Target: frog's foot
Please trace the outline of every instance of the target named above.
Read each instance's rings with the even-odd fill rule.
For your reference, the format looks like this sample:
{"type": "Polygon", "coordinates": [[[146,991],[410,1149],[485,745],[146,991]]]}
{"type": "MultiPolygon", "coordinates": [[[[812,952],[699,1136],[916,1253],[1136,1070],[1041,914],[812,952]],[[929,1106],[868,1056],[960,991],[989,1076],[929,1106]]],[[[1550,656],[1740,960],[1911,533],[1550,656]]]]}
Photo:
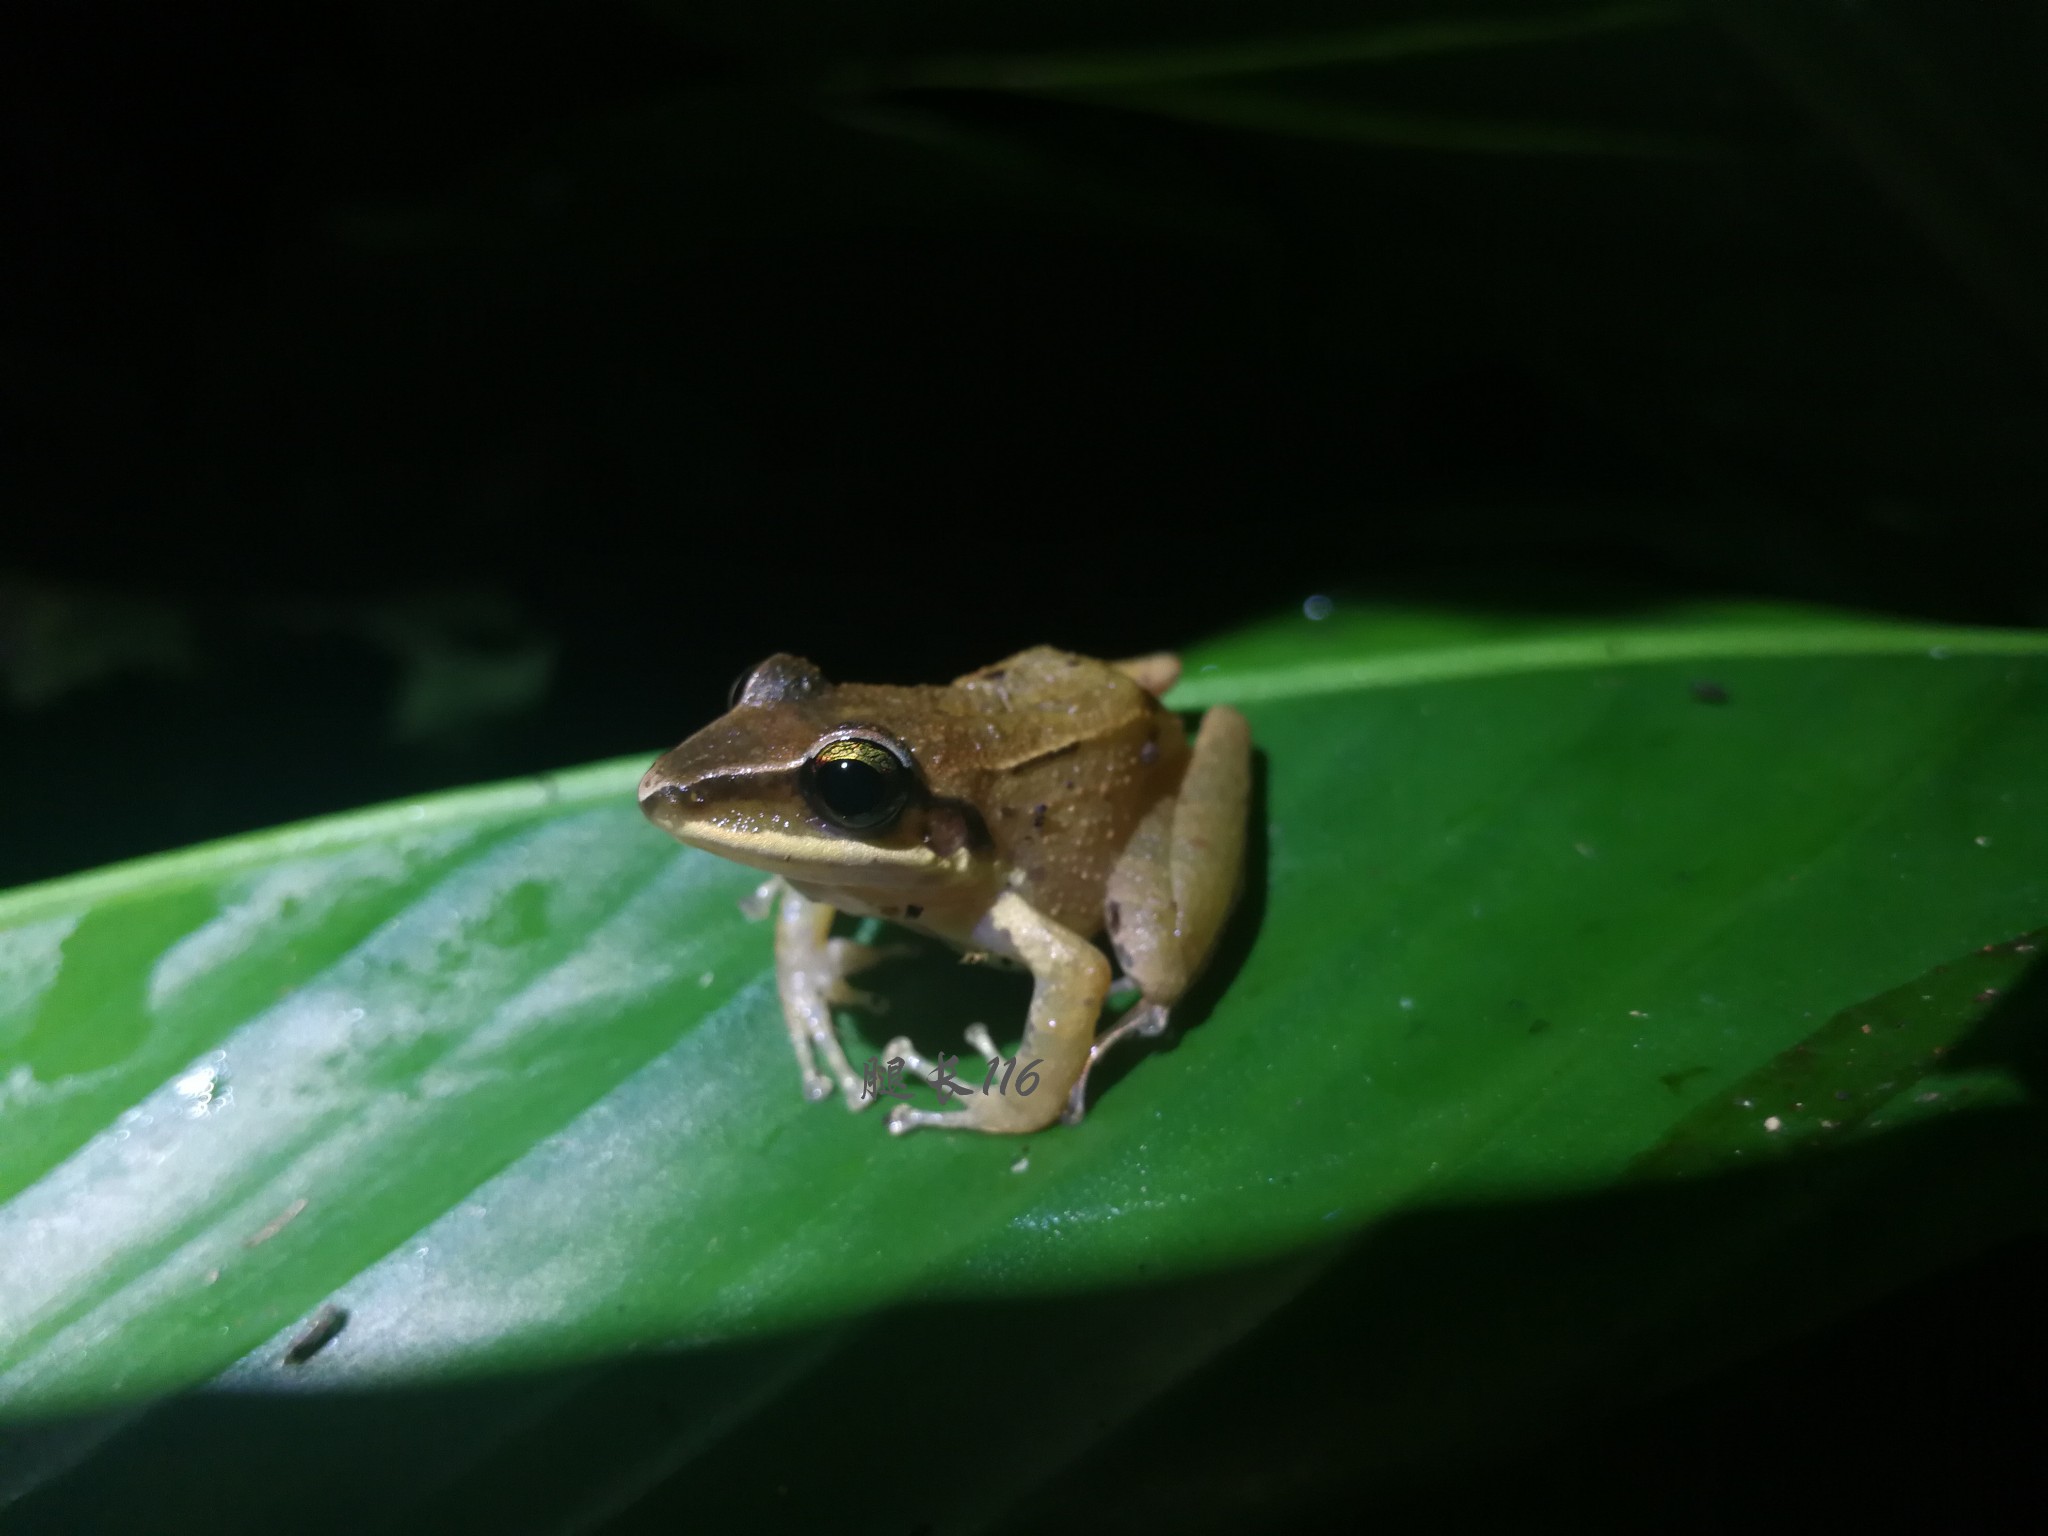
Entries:
{"type": "Polygon", "coordinates": [[[822,955],[807,978],[813,1000],[806,1012],[806,1028],[817,1054],[824,1057],[831,1069],[830,1075],[804,1064],[805,1097],[814,1103],[830,1096],[836,1082],[850,1111],[861,1112],[874,1098],[867,1090],[867,1080],[853,1069],[838,1038],[830,1011],[835,1005],[880,1015],[888,1011],[888,999],[850,985],[847,978],[882,962],[916,953],[912,945],[871,945],[844,938],[830,938],[822,947],[822,955]]]}
{"type": "MultiPolygon", "coordinates": [[[[889,1111],[889,1133],[898,1137],[927,1126],[941,1130],[1035,1130],[1047,1121],[1041,1111],[1036,1114],[1021,1101],[1029,1096],[1010,1097],[1010,1073],[1004,1073],[993,1095],[989,1090],[998,1064],[1015,1060],[1000,1054],[986,1025],[968,1024],[967,1040],[987,1065],[978,1095],[962,1077],[953,1077],[950,1091],[968,1101],[956,1110],[922,1110],[912,1104],[898,1104],[889,1111]]],[[[899,1035],[889,1043],[889,1053],[903,1061],[903,1069],[939,1087],[941,1071],[912,1050],[908,1040],[899,1035]]]]}
{"type": "Polygon", "coordinates": [[[1132,1012],[1093,1042],[1088,1060],[1072,1089],[1060,1117],[1061,1124],[1078,1125],[1086,1114],[1085,1094],[1089,1074],[1093,1066],[1113,1047],[1129,1037],[1156,1038],[1166,1031],[1170,1018],[1169,1010],[1165,1005],[1154,1003],[1141,1003],[1132,1012]]]}
{"type": "MultiPolygon", "coordinates": [[[[952,1058],[954,1066],[944,1067],[918,1054],[907,1036],[896,1036],[884,1048],[884,1060],[901,1060],[904,1070],[941,1090],[942,1096],[956,1085],[965,1085],[965,1080],[958,1077],[958,1058],[952,1058]]],[[[966,1040],[989,1064],[1002,1059],[984,1025],[975,1022],[965,1029],[966,1040]]],[[[942,1054],[940,1061],[947,1060],[942,1054]]]]}
{"type": "Polygon", "coordinates": [[[902,1102],[892,1107],[887,1121],[891,1135],[903,1135],[922,1128],[978,1131],[999,1134],[1022,1134],[1042,1129],[1058,1116],[1017,1095],[978,1094],[963,1101],[959,1110],[924,1110],[902,1102]]]}
{"type": "Polygon", "coordinates": [[[932,1111],[920,1109],[912,1105],[899,1103],[891,1109],[887,1122],[889,1132],[893,1135],[901,1135],[922,1127],[972,1129],[970,1109],[947,1111],[932,1111]]]}
{"type": "Polygon", "coordinates": [[[836,1084],[849,1111],[859,1112],[868,1106],[867,1080],[853,1068],[836,1033],[833,1006],[877,1008],[881,1001],[849,985],[846,979],[893,955],[909,952],[908,946],[871,945],[829,936],[835,910],[785,887],[776,939],[777,983],[784,1019],[800,1069],[805,1099],[815,1102],[830,1097],[836,1084]]]}

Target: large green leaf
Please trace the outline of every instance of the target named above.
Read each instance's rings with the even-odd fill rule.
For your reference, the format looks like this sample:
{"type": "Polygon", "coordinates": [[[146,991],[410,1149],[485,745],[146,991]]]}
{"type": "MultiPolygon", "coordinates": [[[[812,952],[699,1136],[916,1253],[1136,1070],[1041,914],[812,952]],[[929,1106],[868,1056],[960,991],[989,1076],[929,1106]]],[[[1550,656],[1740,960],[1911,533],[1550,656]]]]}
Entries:
{"type": "MultiPolygon", "coordinates": [[[[371,1508],[388,1518],[502,1502],[508,1528],[586,1527],[679,1479],[741,1520],[763,1490],[706,1492],[696,1467],[770,1467],[812,1417],[882,1393],[909,1435],[955,1430],[954,1385],[1031,1423],[1029,1465],[997,1485],[933,1488],[925,1502],[973,1525],[1075,1458],[1310,1286],[1394,1310],[1365,1413],[1383,1459],[1456,1442],[1586,1380],[1618,1341],[1745,1297],[1743,1318],[1670,1367],[1679,1371],[2038,1221],[2041,1153],[2015,996],[2048,911],[2048,638],[1765,612],[1685,613],[1602,628],[1339,608],[1198,649],[1175,703],[1240,702],[1263,754],[1259,865],[1206,1011],[1171,1049],[1132,1057],[1079,1128],[1017,1140],[885,1135],[880,1118],[800,1102],[775,1004],[767,933],[737,913],[750,873],[673,845],[641,820],[630,793],[644,758],[361,813],[140,862],[0,897],[0,1412],[46,1423],[0,1464],[0,1498],[59,1527],[118,1496],[91,1470],[185,1452],[287,1498],[333,1454],[300,1420],[245,1405],[379,1403],[346,1430],[380,1468],[371,1508]],[[281,1363],[307,1316],[329,1301],[348,1309],[347,1329],[307,1363],[281,1363]],[[590,1363],[662,1348],[659,1385],[590,1363]],[[887,1319],[919,1329],[914,1356],[871,1357],[887,1319]],[[1835,1255],[1784,1241],[1788,1232],[1848,1231],[1860,1246],[1835,1255]],[[1503,1323],[1502,1296],[1543,1297],[1536,1331],[1503,1323]],[[135,1405],[211,1381],[207,1396],[133,1420],[135,1405]],[[435,1393],[483,1379],[458,1413],[435,1393]]],[[[856,1027],[946,1043],[978,1012],[1016,1032],[1023,986],[930,955],[880,978],[895,1015],[856,1027]]],[[[837,1486],[811,1470],[779,1475],[791,1521],[837,1486]]],[[[190,1513],[211,1530],[272,1520],[255,1497],[190,1513]]],[[[846,1528],[897,1528],[898,1511],[835,1507],[846,1528]]],[[[116,772],[99,793],[148,793],[116,772]]]]}

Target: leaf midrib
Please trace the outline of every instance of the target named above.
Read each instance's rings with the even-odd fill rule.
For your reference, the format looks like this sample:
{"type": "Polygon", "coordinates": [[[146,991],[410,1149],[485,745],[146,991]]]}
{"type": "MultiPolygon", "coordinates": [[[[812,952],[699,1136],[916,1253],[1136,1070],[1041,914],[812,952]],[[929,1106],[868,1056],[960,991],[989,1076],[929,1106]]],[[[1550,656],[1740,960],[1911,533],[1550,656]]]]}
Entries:
{"type": "Polygon", "coordinates": [[[1864,622],[1792,627],[1777,626],[1684,632],[1647,628],[1525,638],[1392,653],[1185,679],[1166,699],[1174,708],[1200,708],[1215,703],[1256,703],[1474,678],[1680,661],[1877,657],[1924,653],[1935,659],[1967,655],[2034,655],[2048,653],[2048,631],[1893,625],[1864,622]]]}

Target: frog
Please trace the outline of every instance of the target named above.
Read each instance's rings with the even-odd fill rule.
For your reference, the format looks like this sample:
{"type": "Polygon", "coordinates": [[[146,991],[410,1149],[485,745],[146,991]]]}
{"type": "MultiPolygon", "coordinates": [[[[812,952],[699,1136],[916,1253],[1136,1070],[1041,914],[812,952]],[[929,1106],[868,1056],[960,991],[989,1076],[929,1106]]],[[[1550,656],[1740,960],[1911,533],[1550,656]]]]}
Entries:
{"type": "Polygon", "coordinates": [[[1227,704],[1209,707],[1192,734],[1162,699],[1180,677],[1180,659],[1166,651],[1112,662],[1038,645],[942,685],[841,685],[795,654],[772,654],[734,683],[727,712],[658,758],[639,782],[638,803],[648,819],[679,842],[766,873],[755,912],[773,910],[777,995],[807,1100],[840,1097],[855,1112],[884,1097],[874,1070],[856,1072],[838,1034],[832,1009],[882,1007],[850,979],[905,947],[833,935],[839,914],[877,919],[941,941],[969,959],[1023,968],[1032,980],[1021,1044],[1007,1067],[984,1024],[969,1025],[966,1041],[991,1064],[979,1089],[899,1035],[885,1049],[889,1064],[937,1086],[950,1107],[930,1111],[894,1094],[887,1130],[951,1129],[1014,1136],[1083,1120],[1090,1069],[1123,1040],[1159,1037],[1208,962],[1242,891],[1253,753],[1246,717],[1227,704]],[[1114,978],[1103,940],[1138,999],[1111,1028],[1098,1032],[1114,978]]]}

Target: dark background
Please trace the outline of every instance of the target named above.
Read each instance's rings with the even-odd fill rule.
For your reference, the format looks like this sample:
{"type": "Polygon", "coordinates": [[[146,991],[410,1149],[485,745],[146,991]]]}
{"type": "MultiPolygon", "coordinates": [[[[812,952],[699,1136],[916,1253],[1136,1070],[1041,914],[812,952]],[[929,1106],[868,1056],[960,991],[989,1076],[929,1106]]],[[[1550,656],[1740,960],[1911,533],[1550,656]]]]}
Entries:
{"type": "MultiPolygon", "coordinates": [[[[1471,27],[1464,45],[1363,56],[1357,7],[1318,3],[756,4],[10,6],[0,42],[0,416],[0,887],[302,816],[670,744],[720,706],[732,675],[777,648],[858,680],[939,680],[1040,640],[1107,655],[1176,646],[1327,593],[1594,611],[1702,595],[1808,600],[1966,623],[2048,624],[2037,531],[2048,491],[2047,13],[2036,5],[1714,0],[1696,7],[1594,6],[1611,24],[1486,39],[1486,8],[1412,0],[1369,8],[1373,23],[1471,27]],[[1288,70],[1244,70],[1253,47],[1307,38],[1288,70]]],[[[1895,1371],[1858,1392],[1962,1454],[2045,1421],[2032,1249],[1943,1284],[2001,1301],[1983,1374],[1895,1371]]],[[[1728,1489],[1870,1492],[1871,1434],[1837,1425],[1782,1457],[1780,1439],[1733,1438],[1711,1474],[1728,1489]]],[[[1776,1413],[1735,1379],[1707,1388],[1683,1433],[1627,1425],[1632,1470],[1569,1492],[1574,1502],[1696,1478],[1700,1436],[1776,1413]]],[[[1846,1360],[1891,1337],[1891,1315],[1837,1341],[1846,1360]]]]}

